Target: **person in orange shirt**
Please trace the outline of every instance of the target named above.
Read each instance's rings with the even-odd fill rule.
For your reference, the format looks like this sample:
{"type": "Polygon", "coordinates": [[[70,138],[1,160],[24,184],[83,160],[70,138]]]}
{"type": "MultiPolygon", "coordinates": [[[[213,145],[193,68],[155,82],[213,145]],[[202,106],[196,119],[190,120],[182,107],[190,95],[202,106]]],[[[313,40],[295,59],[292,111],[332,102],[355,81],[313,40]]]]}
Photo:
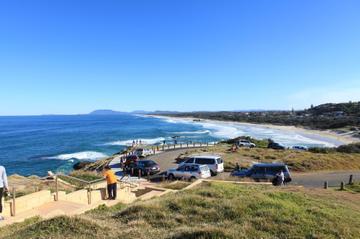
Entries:
{"type": "Polygon", "coordinates": [[[116,176],[109,166],[105,166],[104,169],[104,178],[105,178],[107,182],[108,198],[110,200],[115,200],[117,195],[117,180],[116,176]]]}

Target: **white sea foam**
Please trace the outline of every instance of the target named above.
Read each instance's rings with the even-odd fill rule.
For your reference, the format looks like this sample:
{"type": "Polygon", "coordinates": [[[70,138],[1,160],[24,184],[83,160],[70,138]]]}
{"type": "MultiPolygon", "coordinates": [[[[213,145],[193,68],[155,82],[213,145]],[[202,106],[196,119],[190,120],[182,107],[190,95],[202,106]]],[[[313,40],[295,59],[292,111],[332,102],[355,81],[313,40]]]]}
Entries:
{"type": "Polygon", "coordinates": [[[109,156],[105,154],[100,152],[92,151],[83,151],[81,152],[72,153],[66,154],[62,154],[55,156],[47,157],[45,158],[50,159],[69,160],[76,159],[81,160],[90,160],[94,161],[99,159],[108,157],[109,156]]]}
{"type": "MultiPolygon", "coordinates": [[[[195,121],[191,119],[162,117],[159,118],[169,123],[182,123],[198,125],[204,128],[202,131],[209,130],[209,134],[215,138],[224,139],[228,139],[237,137],[242,136],[250,136],[254,138],[261,139],[268,139],[270,138],[277,142],[289,147],[296,145],[312,146],[329,147],[334,147],[343,143],[339,142],[330,138],[318,135],[315,133],[304,133],[296,131],[291,130],[270,128],[264,125],[255,125],[230,122],[224,122],[207,120],[195,121]]],[[[193,134],[201,131],[194,131],[193,134]]],[[[183,134],[190,133],[192,132],[186,132],[183,134]]]]}
{"type": "MultiPolygon", "coordinates": [[[[149,145],[159,143],[165,140],[165,138],[163,137],[156,137],[158,138],[146,139],[134,139],[135,140],[141,141],[142,144],[147,144],[149,145]]],[[[105,144],[107,145],[117,146],[115,145],[123,146],[131,146],[133,142],[133,139],[130,139],[128,140],[123,140],[115,141],[107,143],[105,144]]]]}
{"type": "Polygon", "coordinates": [[[174,132],[174,134],[186,135],[201,134],[209,134],[212,132],[209,130],[200,130],[196,131],[186,131],[178,132],[174,132]]]}

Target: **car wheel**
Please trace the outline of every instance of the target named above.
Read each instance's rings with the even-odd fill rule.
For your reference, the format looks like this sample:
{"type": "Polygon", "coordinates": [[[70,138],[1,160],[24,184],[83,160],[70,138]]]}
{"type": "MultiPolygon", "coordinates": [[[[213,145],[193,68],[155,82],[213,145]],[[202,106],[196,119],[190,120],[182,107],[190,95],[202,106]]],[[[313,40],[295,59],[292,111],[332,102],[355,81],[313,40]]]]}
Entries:
{"type": "Polygon", "coordinates": [[[169,174],[168,176],[168,180],[175,180],[175,178],[173,174],[169,174]]]}
{"type": "Polygon", "coordinates": [[[218,173],[211,170],[211,172],[210,170],[211,176],[216,176],[217,174],[218,173]]]}
{"type": "Polygon", "coordinates": [[[197,178],[193,176],[191,177],[190,177],[189,181],[192,182],[196,180],[197,178]]]}

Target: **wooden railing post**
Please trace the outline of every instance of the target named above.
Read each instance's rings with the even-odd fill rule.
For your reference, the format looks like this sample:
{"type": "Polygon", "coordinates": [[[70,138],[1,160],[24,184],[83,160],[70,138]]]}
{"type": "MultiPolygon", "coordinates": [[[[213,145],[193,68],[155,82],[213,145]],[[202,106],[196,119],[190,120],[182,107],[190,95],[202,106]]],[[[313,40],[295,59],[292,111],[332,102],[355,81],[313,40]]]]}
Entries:
{"type": "Polygon", "coordinates": [[[14,216],[16,215],[16,190],[14,186],[12,189],[12,211],[11,215],[14,216]]]}
{"type": "Polygon", "coordinates": [[[352,185],[353,183],[353,175],[350,175],[349,178],[349,185],[352,185]]]}
{"type": "Polygon", "coordinates": [[[326,180],[324,183],[324,189],[328,189],[328,182],[326,180]]]}
{"type": "Polygon", "coordinates": [[[59,200],[58,193],[58,175],[56,175],[55,178],[55,201],[58,201],[59,200]]]}
{"type": "Polygon", "coordinates": [[[343,191],[344,189],[344,182],[341,182],[340,189],[341,190],[343,191]]]}
{"type": "Polygon", "coordinates": [[[88,204],[90,205],[92,200],[91,189],[91,184],[88,184],[87,194],[88,200],[88,204]]]}

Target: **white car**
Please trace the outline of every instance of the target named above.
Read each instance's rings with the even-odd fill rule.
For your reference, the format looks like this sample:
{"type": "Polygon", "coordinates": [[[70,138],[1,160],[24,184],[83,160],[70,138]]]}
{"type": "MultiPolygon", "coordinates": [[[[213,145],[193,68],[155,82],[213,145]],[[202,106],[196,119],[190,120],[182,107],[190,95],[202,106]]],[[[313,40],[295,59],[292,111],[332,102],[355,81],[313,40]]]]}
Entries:
{"type": "Polygon", "coordinates": [[[185,165],[179,166],[176,170],[175,168],[167,170],[167,176],[169,180],[180,179],[190,179],[190,180],[203,178],[207,178],[211,177],[211,174],[209,168],[205,165],[199,165],[193,164],[195,165],[185,165]]]}
{"type": "Polygon", "coordinates": [[[252,148],[256,147],[256,144],[253,143],[247,140],[239,140],[238,142],[238,146],[241,147],[245,147],[252,148]]]}
{"type": "Polygon", "coordinates": [[[135,150],[135,154],[139,157],[146,157],[153,154],[153,151],[150,149],[143,148],[139,148],[135,150]]]}
{"type": "Polygon", "coordinates": [[[191,156],[182,163],[180,164],[183,165],[194,165],[192,164],[207,165],[209,168],[212,176],[213,176],[224,171],[224,165],[223,161],[220,156],[212,155],[200,155],[196,156],[191,156]]]}

